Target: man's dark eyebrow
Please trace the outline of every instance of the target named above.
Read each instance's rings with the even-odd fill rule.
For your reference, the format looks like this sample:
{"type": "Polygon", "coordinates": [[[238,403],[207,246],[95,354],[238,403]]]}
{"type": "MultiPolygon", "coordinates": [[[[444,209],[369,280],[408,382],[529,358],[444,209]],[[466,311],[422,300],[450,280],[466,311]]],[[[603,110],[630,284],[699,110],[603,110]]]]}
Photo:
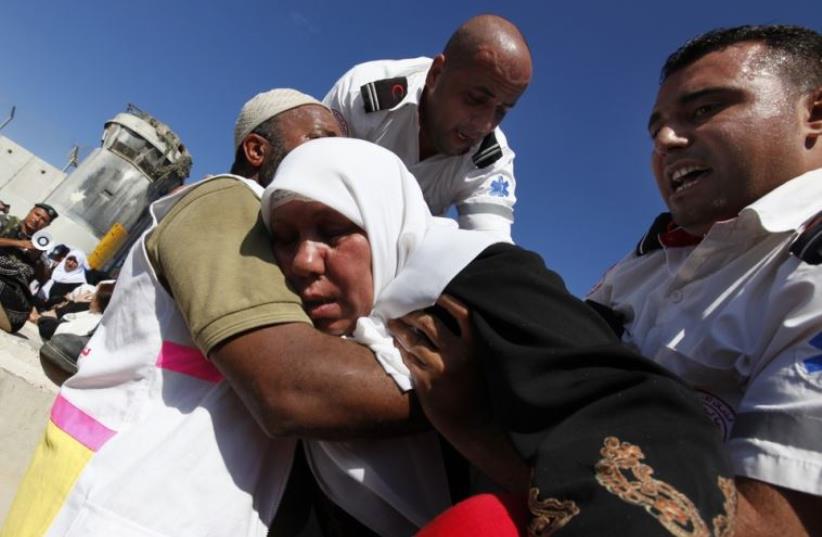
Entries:
{"type": "Polygon", "coordinates": [[[495,94],[488,88],[484,86],[476,86],[472,88],[471,89],[471,90],[480,92],[481,93],[486,96],[491,98],[495,97],[495,94]]]}
{"type": "Polygon", "coordinates": [[[697,91],[680,96],[678,100],[680,104],[687,104],[700,99],[713,96],[726,95],[738,92],[735,88],[724,86],[720,86],[716,87],[710,87],[701,89],[697,91]]]}
{"type": "MultiPolygon", "coordinates": [[[[682,95],[677,100],[679,105],[686,105],[697,100],[707,97],[741,93],[741,91],[735,88],[724,86],[720,86],[716,87],[710,87],[682,95]]],[[[654,111],[650,117],[646,128],[650,131],[654,123],[658,121],[660,117],[660,113],[658,111],[654,111]]]]}

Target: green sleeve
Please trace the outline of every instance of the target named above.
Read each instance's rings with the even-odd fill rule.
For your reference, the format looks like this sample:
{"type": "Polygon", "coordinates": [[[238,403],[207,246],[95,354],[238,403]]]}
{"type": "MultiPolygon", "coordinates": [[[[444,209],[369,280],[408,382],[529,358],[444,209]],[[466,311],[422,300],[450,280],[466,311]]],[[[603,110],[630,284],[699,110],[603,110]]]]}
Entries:
{"type": "Polygon", "coordinates": [[[292,322],[310,322],[302,309],[299,297],[287,288],[284,277],[275,262],[264,225],[259,215],[260,202],[250,189],[235,179],[212,179],[195,187],[175,205],[148,238],[146,247],[149,259],[158,276],[173,297],[198,347],[207,354],[219,343],[241,332],[268,325],[292,322]]]}

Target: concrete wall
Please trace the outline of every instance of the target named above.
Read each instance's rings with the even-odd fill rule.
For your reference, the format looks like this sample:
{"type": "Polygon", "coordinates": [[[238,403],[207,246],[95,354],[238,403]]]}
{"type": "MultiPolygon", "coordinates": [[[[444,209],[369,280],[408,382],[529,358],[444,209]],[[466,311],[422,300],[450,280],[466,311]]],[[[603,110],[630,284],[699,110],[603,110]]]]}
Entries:
{"type": "MultiPolygon", "coordinates": [[[[0,521],[4,521],[20,480],[29,463],[34,450],[41,438],[58,388],[57,384],[47,376],[40,362],[38,351],[41,343],[35,326],[29,323],[15,336],[0,332],[0,521]]],[[[49,371],[55,380],[60,381],[60,377],[49,371]]]]}
{"type": "Polygon", "coordinates": [[[42,202],[65,178],[65,174],[8,138],[0,136],[0,199],[11,206],[10,214],[21,217],[25,216],[34,203],[42,202]]]}

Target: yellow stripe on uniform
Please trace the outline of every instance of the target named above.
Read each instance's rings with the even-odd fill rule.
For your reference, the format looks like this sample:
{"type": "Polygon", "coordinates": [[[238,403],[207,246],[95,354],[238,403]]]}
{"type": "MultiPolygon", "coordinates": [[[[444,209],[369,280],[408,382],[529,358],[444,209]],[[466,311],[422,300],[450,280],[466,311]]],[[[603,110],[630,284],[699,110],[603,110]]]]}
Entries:
{"type": "Polygon", "coordinates": [[[35,451],[33,459],[22,481],[3,528],[0,532],[0,537],[42,537],[48,529],[64,502],[81,472],[94,453],[49,421],[43,439],[35,451]]]}

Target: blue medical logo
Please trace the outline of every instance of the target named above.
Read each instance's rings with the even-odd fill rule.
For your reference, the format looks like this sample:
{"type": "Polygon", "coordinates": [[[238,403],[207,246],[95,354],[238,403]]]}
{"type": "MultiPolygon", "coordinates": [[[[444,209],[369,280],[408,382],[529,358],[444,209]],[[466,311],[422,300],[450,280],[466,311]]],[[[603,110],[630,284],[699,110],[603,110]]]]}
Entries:
{"type": "MultiPolygon", "coordinates": [[[[803,363],[808,373],[813,373],[822,372],[822,354],[821,354],[803,360],[803,363]]],[[[809,342],[814,348],[822,350],[822,331],[813,338],[809,342]]]]}
{"type": "Polygon", "coordinates": [[[504,180],[502,176],[499,176],[496,180],[492,181],[490,186],[489,193],[491,196],[502,197],[508,197],[509,193],[508,189],[509,185],[508,181],[504,180]]]}

